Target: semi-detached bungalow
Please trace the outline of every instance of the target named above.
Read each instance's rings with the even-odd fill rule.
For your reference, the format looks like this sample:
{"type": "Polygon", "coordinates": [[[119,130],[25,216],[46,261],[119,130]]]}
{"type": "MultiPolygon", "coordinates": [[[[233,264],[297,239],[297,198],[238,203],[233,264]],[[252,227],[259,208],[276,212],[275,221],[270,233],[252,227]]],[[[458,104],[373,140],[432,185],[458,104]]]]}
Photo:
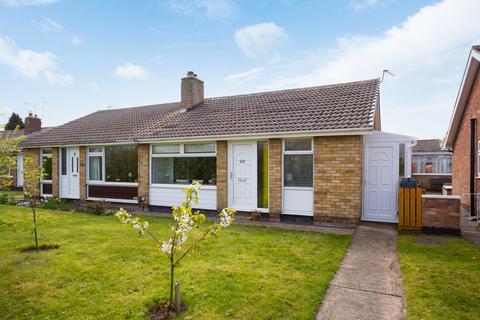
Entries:
{"type": "Polygon", "coordinates": [[[204,185],[200,192],[199,209],[212,210],[229,207],[248,212],[255,211],[266,212],[273,221],[297,217],[315,222],[356,223],[362,220],[397,222],[396,200],[399,178],[410,175],[410,154],[415,138],[381,132],[379,90],[379,79],[314,87],[223,97],[204,98],[204,84],[192,71],[181,80],[181,102],[120,109],[101,110],[26,139],[22,144],[24,155],[34,159],[34,164],[44,165],[47,175],[41,182],[41,195],[71,199],[133,203],[143,202],[152,209],[177,205],[182,199],[181,190],[189,183],[197,181],[204,185]]]}

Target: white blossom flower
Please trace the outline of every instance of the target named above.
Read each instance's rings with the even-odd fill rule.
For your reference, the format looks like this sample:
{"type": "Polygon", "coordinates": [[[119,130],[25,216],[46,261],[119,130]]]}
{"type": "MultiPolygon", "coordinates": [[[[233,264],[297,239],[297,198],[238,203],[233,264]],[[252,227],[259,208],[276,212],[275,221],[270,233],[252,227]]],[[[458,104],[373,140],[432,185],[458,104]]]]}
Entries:
{"type": "Polygon", "coordinates": [[[163,241],[162,244],[161,251],[164,253],[169,254],[171,253],[172,245],[173,247],[172,240],[171,238],[168,242],[163,241]]]}

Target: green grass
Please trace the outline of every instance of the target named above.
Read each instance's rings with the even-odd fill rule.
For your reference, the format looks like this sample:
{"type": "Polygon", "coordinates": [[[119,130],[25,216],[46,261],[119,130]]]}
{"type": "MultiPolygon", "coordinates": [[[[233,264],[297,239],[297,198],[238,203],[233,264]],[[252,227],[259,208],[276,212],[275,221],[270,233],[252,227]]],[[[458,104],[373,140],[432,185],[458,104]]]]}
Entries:
{"type": "Polygon", "coordinates": [[[459,238],[436,236],[422,236],[401,234],[398,239],[398,251],[403,277],[403,281],[406,297],[407,319],[480,319],[480,249],[471,243],[459,238]],[[424,242],[434,242],[429,244],[424,242]]]}
{"type": "MultiPolygon", "coordinates": [[[[22,253],[21,249],[32,244],[32,235],[27,232],[10,232],[7,226],[0,226],[0,303],[1,317],[20,319],[140,319],[147,310],[146,305],[156,299],[167,297],[168,274],[166,257],[160,255],[152,240],[141,236],[111,216],[96,216],[39,209],[39,229],[55,243],[61,245],[60,249],[50,251],[22,253]]],[[[350,236],[332,235],[235,225],[221,232],[219,238],[210,240],[205,247],[186,258],[181,266],[177,279],[181,281],[183,298],[189,308],[181,317],[189,316],[194,319],[313,319],[323,298],[329,283],[338,267],[351,240],[350,236]]],[[[27,227],[31,225],[30,210],[0,205],[0,220],[14,222],[20,226],[27,227]]],[[[148,217],[152,229],[162,239],[166,239],[171,223],[171,219],[148,217]]]]}

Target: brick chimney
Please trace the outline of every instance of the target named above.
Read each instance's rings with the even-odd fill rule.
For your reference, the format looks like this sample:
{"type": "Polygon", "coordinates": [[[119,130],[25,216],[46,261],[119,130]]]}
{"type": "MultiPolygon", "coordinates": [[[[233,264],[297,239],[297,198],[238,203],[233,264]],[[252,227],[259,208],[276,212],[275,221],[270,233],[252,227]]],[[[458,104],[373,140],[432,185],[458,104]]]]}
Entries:
{"type": "Polygon", "coordinates": [[[187,77],[182,78],[181,83],[181,103],[182,107],[188,109],[193,107],[202,102],[204,98],[204,82],[196,77],[198,76],[192,71],[189,71],[186,76],[187,77]]]}
{"type": "Polygon", "coordinates": [[[25,135],[28,135],[36,131],[42,130],[41,129],[41,119],[37,117],[37,114],[33,115],[33,113],[29,112],[28,116],[25,119],[25,125],[24,129],[25,135]]]}

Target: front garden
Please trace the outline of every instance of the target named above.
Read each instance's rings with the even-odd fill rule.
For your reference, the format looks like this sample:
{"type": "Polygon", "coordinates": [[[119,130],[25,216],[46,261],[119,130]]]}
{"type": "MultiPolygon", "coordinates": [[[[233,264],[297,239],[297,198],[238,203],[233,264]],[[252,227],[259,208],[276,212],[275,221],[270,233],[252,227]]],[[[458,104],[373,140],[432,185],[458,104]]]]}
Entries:
{"type": "Polygon", "coordinates": [[[407,319],[480,319],[480,249],[473,244],[460,238],[444,236],[433,236],[403,233],[398,236],[398,253],[401,266],[406,301],[407,319]]]}
{"type": "MultiPolygon", "coordinates": [[[[4,318],[63,319],[81,318],[86,319],[143,319],[146,315],[149,304],[159,299],[168,297],[169,274],[167,257],[159,255],[159,250],[149,237],[139,235],[123,225],[114,217],[38,209],[39,229],[54,243],[61,246],[57,250],[21,252],[32,244],[32,233],[23,231],[14,232],[7,226],[0,226],[0,309],[4,318]]],[[[328,287],[339,265],[351,240],[350,236],[334,235],[234,225],[222,231],[218,238],[211,238],[202,248],[186,258],[182,263],[176,276],[181,283],[183,300],[188,308],[180,317],[194,319],[313,319],[328,287]]],[[[19,228],[32,229],[31,209],[0,205],[0,220],[15,223],[19,228]]],[[[163,239],[168,239],[173,220],[165,218],[147,217],[150,227],[163,239]]]]}

